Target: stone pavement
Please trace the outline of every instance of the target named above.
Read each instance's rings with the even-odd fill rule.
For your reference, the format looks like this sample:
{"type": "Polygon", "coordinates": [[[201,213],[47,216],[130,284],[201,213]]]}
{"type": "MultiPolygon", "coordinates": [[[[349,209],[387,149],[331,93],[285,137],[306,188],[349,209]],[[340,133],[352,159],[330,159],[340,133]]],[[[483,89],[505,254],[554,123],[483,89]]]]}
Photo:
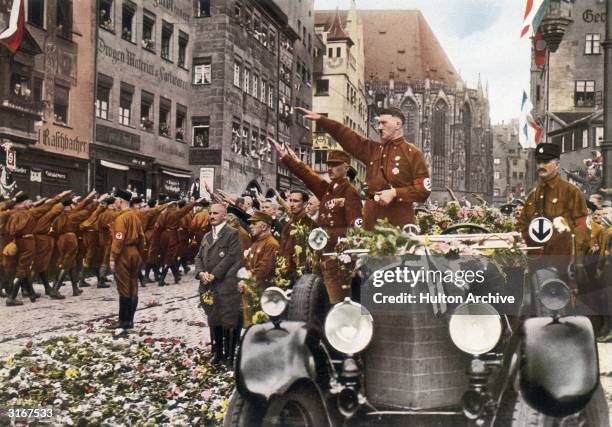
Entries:
{"type": "MultiPolygon", "coordinates": [[[[6,307],[4,299],[0,299],[0,359],[20,350],[29,341],[37,342],[59,335],[77,335],[87,333],[87,323],[109,319],[116,320],[118,309],[118,294],[114,286],[107,289],[99,289],[95,288],[96,278],[87,279],[93,286],[85,288],[80,296],[73,298],[71,287],[68,282],[61,288],[61,293],[67,297],[63,300],[53,300],[45,295],[42,285],[34,285],[37,292],[44,294],[34,303],[20,297],[25,305],[17,307],[6,307]]],[[[171,276],[168,281],[173,284],[162,288],[153,283],[139,289],[139,305],[135,317],[135,328],[158,337],[175,337],[185,339],[191,346],[209,342],[209,333],[204,312],[198,306],[197,282],[191,272],[184,276],[178,285],[174,284],[171,276]]]]}

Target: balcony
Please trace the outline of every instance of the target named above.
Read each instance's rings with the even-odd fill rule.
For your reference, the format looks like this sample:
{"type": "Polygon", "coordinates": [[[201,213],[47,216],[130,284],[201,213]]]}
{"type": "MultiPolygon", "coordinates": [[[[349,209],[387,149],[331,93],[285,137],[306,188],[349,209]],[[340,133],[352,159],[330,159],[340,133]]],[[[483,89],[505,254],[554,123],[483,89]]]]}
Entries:
{"type": "Polygon", "coordinates": [[[38,117],[38,118],[42,118],[44,109],[44,102],[34,100],[30,97],[19,95],[9,94],[11,95],[0,97],[0,104],[3,108],[7,108],[15,110],[38,117]]]}

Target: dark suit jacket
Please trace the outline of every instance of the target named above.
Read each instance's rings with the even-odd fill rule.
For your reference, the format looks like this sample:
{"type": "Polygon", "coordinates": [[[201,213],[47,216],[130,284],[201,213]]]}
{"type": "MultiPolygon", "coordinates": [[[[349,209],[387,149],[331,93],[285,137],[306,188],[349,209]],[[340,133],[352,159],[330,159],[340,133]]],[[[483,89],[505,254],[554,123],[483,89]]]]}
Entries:
{"type": "Polygon", "coordinates": [[[239,321],[241,298],[238,288],[238,282],[237,273],[241,266],[242,260],[242,252],[239,234],[237,230],[226,224],[219,233],[217,240],[213,241],[212,231],[208,232],[203,238],[198,252],[195,259],[195,271],[196,277],[201,272],[207,272],[215,276],[215,280],[207,286],[201,283],[199,288],[200,294],[212,289],[213,295],[213,305],[207,314],[209,326],[237,327],[239,321]]]}

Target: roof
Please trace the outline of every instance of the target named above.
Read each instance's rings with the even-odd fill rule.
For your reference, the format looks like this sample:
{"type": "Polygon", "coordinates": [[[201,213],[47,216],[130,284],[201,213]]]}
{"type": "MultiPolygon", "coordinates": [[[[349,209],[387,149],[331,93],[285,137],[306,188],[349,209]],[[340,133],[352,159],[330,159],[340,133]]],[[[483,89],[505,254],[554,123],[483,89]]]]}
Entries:
{"type": "Polygon", "coordinates": [[[567,124],[569,124],[582,119],[592,114],[592,110],[588,112],[553,112],[554,115],[561,120],[567,124]]]}
{"type": "MultiPolygon", "coordinates": [[[[387,80],[392,74],[395,79],[400,81],[421,80],[428,78],[454,85],[459,79],[457,72],[421,12],[417,10],[358,10],[357,13],[361,20],[364,28],[365,72],[366,79],[387,80]]],[[[336,11],[317,11],[315,13],[315,26],[323,26],[327,32],[332,25],[336,11]]],[[[347,10],[338,11],[346,28],[347,10]]]]}
{"type": "Polygon", "coordinates": [[[565,133],[569,130],[580,127],[585,124],[590,125],[594,122],[602,122],[603,116],[603,109],[598,109],[592,112],[572,113],[553,113],[557,116],[563,115],[567,115],[566,118],[574,118],[574,120],[566,122],[566,125],[552,131],[547,134],[550,136],[556,136],[565,133]]]}
{"type": "Polygon", "coordinates": [[[329,28],[327,38],[328,41],[348,41],[350,45],[353,45],[353,42],[346,32],[345,33],[344,27],[346,24],[342,19],[338,10],[337,10],[332,20],[332,22],[329,28]]]}

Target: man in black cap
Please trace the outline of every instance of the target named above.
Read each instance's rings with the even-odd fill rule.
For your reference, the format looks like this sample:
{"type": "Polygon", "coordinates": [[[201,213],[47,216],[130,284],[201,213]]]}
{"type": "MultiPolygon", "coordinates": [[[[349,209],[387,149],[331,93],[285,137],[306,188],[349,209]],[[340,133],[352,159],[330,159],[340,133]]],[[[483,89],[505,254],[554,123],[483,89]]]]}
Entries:
{"type": "MultiPolygon", "coordinates": [[[[564,276],[571,261],[570,256],[576,255],[576,247],[583,245],[582,236],[590,236],[586,223],[588,212],[584,196],[578,188],[560,177],[559,173],[560,165],[560,146],[552,143],[542,143],[537,146],[535,155],[540,183],[528,196],[523,210],[519,218],[517,226],[529,246],[542,246],[541,255],[553,255],[545,261],[546,267],[556,267],[560,274],[564,276]],[[545,217],[554,224],[550,229],[551,236],[544,243],[533,241],[530,237],[529,229],[532,221],[539,217],[545,217]],[[573,234],[576,239],[572,239],[573,234]]],[[[546,232],[539,224],[536,233],[542,233],[546,232]]],[[[569,281],[569,286],[575,286],[574,281],[569,281]]]]}

